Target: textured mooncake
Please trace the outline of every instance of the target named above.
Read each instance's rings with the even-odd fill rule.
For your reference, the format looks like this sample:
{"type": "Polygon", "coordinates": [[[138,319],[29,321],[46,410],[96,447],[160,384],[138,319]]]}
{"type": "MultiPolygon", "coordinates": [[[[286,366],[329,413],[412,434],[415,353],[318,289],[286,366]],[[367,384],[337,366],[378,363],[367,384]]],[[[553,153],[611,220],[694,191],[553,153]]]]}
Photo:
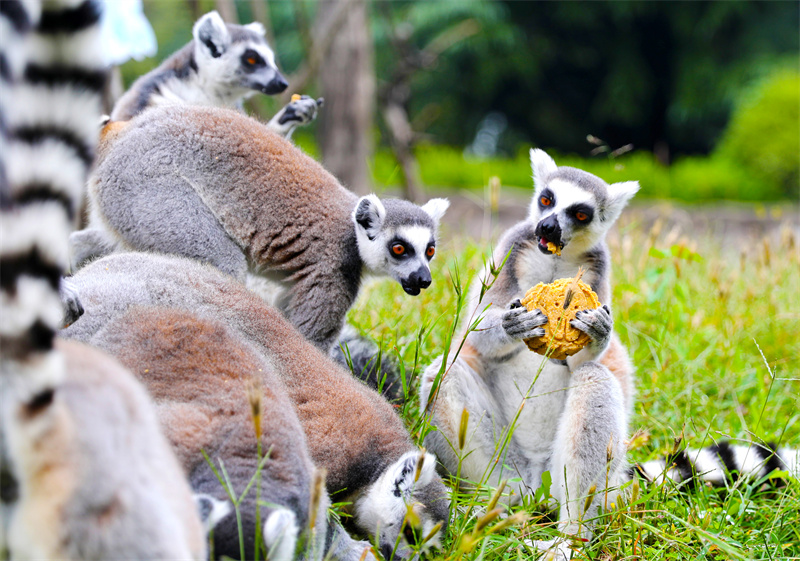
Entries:
{"type": "Polygon", "coordinates": [[[528,347],[538,354],[545,354],[550,344],[554,350],[549,358],[562,360],[578,352],[589,343],[590,339],[588,335],[570,325],[570,321],[574,319],[578,311],[597,308],[601,305],[596,294],[591,288],[577,278],[559,279],[549,284],[539,283],[528,291],[521,302],[529,311],[539,309],[548,317],[548,323],[544,326],[545,336],[524,340],[528,347]]]}

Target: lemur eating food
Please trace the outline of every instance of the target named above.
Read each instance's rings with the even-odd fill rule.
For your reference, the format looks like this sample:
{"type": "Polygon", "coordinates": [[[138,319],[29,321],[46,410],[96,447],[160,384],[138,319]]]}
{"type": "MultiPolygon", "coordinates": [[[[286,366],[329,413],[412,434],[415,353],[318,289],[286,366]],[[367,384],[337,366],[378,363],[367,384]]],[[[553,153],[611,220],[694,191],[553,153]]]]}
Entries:
{"type": "Polygon", "coordinates": [[[558,166],[543,150],[530,151],[535,187],[528,218],[504,233],[493,255],[494,263],[506,263],[480,302],[481,278],[490,281],[489,265],[471,291],[470,310],[483,317],[477,329],[468,333],[461,354],[446,367],[437,392],[432,392],[444,357],[440,357],[425,370],[420,390],[421,407],[430,413],[435,430],[426,437],[426,445],[450,471],[456,472],[459,457],[449,443],[457,442],[462,410],[470,412],[466,443],[462,452],[461,475],[468,480],[496,484],[503,478],[520,477],[520,482],[511,501],[518,501],[523,494],[533,494],[542,484],[542,473],[549,470],[553,483],[551,493],[560,504],[559,525],[564,534],[586,537],[592,533],[581,520],[591,520],[598,507],[611,502],[626,473],[625,446],[632,394],[632,369],[624,349],[614,335],[610,309],[609,258],[604,236],[638,188],[637,182],[609,184],[582,170],[558,166]],[[589,345],[565,360],[548,360],[528,350],[524,340],[543,336],[548,318],[540,311],[519,307],[518,301],[535,284],[575,276],[580,268],[586,269],[582,279],[595,291],[604,307],[581,312],[571,325],[589,336],[589,345]],[[586,502],[590,487],[597,486],[597,498],[586,502]],[[507,447],[500,445],[508,434],[507,447]]]}

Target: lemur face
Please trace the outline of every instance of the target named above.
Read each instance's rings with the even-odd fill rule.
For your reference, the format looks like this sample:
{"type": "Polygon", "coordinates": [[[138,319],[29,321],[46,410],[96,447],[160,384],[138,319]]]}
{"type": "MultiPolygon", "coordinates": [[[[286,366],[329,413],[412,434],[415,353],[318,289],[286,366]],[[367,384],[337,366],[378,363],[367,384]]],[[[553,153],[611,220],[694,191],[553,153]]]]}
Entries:
{"type": "Polygon", "coordinates": [[[438,547],[446,526],[449,509],[449,500],[444,486],[434,470],[436,461],[433,455],[417,452],[408,452],[388,468],[355,502],[354,521],[361,530],[377,537],[380,550],[384,559],[407,559],[412,556],[414,549],[424,551],[438,547]],[[441,523],[440,529],[434,533],[435,526],[441,523]]]}
{"type": "Polygon", "coordinates": [[[569,253],[580,254],[601,241],[622,210],[639,187],[637,182],[624,182],[609,185],[599,178],[584,171],[568,167],[557,167],[554,161],[542,150],[531,150],[531,161],[533,170],[535,189],[528,219],[535,224],[534,233],[538,240],[538,248],[543,254],[551,255],[567,249],[569,253]]]}
{"type": "Polygon", "coordinates": [[[231,97],[242,97],[253,94],[257,91],[269,95],[273,95],[284,91],[288,84],[277,68],[274,53],[264,39],[265,32],[261,23],[252,23],[244,26],[225,24],[217,12],[213,11],[200,18],[194,26],[195,50],[195,57],[198,67],[210,82],[231,91],[231,97]]]}
{"type": "Polygon", "coordinates": [[[433,199],[421,207],[406,201],[390,199],[381,202],[374,194],[361,198],[354,211],[353,216],[359,250],[363,262],[372,273],[389,275],[399,283],[407,294],[416,295],[430,286],[432,280],[429,263],[436,253],[436,236],[439,220],[450,204],[446,199],[433,199]]]}

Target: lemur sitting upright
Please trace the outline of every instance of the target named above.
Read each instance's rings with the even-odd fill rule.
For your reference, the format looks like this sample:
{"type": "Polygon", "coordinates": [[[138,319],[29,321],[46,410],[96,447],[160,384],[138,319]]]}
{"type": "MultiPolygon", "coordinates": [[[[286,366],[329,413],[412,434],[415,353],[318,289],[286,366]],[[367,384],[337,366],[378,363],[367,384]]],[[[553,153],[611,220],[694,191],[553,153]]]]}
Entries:
{"type": "MultiPolygon", "coordinates": [[[[352,502],[353,522],[357,528],[376,537],[384,557],[409,558],[413,553],[412,546],[428,536],[438,523],[447,525],[449,502],[447,492],[435,468],[435,458],[418,450],[411,441],[400,418],[389,403],[352,376],[298,333],[277,311],[239,282],[210,265],[181,257],[131,252],[110,255],[83,268],[73,278],[85,306],[85,313],[77,322],[62,332],[64,336],[86,342],[97,340],[97,334],[107,329],[107,336],[126,337],[125,314],[136,314],[145,307],[159,306],[169,308],[171,314],[193,314],[224,326],[228,333],[260,354],[285,388],[297,412],[314,464],[327,470],[326,482],[329,491],[337,500],[352,502]],[[414,512],[420,523],[404,524],[409,508],[414,512]]],[[[211,424],[226,422],[211,411],[211,424]]],[[[173,432],[185,444],[192,435],[173,432]]],[[[423,547],[429,547],[437,541],[432,540],[423,547]]]]}
{"type": "Polygon", "coordinates": [[[311,341],[327,352],[336,340],[348,310],[356,299],[364,271],[393,276],[408,294],[415,295],[432,283],[429,262],[434,255],[438,222],[450,203],[444,199],[434,199],[421,207],[403,200],[381,200],[371,194],[360,198],[340,185],[320,164],[252,118],[227,109],[179,105],[151,109],[132,122],[105,134],[90,183],[90,222],[88,231],[77,232],[70,237],[73,260],[79,262],[84,254],[93,254],[99,232],[107,246],[176,254],[205,261],[243,281],[247,272],[275,278],[289,288],[281,307],[289,320],[311,341]]]}
{"type": "MultiPolygon", "coordinates": [[[[257,22],[244,25],[226,24],[215,10],[201,17],[193,27],[193,40],[164,61],[161,65],[136,80],[128,91],[117,101],[111,114],[111,121],[128,121],[149,107],[168,104],[184,103],[235,108],[245,99],[257,92],[273,95],[283,92],[289,85],[277,68],[274,53],[266,42],[264,26],[257,22]]],[[[271,119],[268,126],[277,133],[288,139],[296,127],[313,121],[322,102],[306,95],[288,104],[271,119]]]]}
{"type": "Polygon", "coordinates": [[[609,277],[610,261],[604,237],[639,186],[636,182],[609,184],[582,170],[558,166],[544,151],[531,150],[535,190],[528,218],[505,233],[493,255],[494,264],[509,258],[480,303],[481,280],[490,281],[488,266],[472,290],[469,310],[484,316],[477,329],[469,333],[460,354],[445,370],[437,393],[430,395],[444,357],[440,357],[425,370],[420,391],[421,407],[430,413],[435,430],[426,437],[426,445],[454,474],[459,464],[456,452],[449,443],[457,443],[462,410],[470,412],[465,449],[461,453],[461,474],[466,480],[496,483],[504,478],[519,477],[521,481],[512,502],[539,489],[544,471],[549,471],[553,482],[551,493],[560,504],[560,528],[566,535],[590,536],[590,522],[599,507],[610,504],[626,472],[625,444],[632,394],[632,369],[625,351],[612,332],[609,277]],[[595,290],[604,307],[580,313],[572,325],[590,336],[590,345],[564,361],[546,359],[529,351],[522,339],[542,336],[547,319],[540,311],[512,306],[535,284],[575,276],[579,268],[585,269],[583,280],[595,290]],[[598,492],[585,513],[588,492],[595,484],[598,492]],[[550,252],[548,241],[560,248],[560,256],[550,252]],[[599,362],[604,358],[614,372],[599,362]],[[506,448],[501,444],[511,430],[506,448]],[[517,423],[510,427],[519,411],[517,423]]]}

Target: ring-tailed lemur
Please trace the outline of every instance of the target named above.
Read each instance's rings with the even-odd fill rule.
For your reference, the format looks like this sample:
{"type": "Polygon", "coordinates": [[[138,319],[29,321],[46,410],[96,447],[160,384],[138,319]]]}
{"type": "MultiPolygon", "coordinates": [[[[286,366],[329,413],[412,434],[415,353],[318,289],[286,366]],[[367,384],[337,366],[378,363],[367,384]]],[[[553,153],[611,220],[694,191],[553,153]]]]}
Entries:
{"type": "MultiPolygon", "coordinates": [[[[201,17],[193,26],[193,40],[168,58],[158,67],[136,80],[131,87],[116,103],[110,117],[112,121],[128,121],[149,107],[168,104],[184,103],[237,108],[243,100],[257,92],[273,95],[283,92],[289,85],[276,66],[274,53],[266,41],[264,26],[257,22],[244,25],[226,24],[215,10],[201,17]]],[[[288,104],[271,119],[267,126],[288,139],[296,127],[313,122],[323,99],[315,100],[308,96],[302,96],[288,104]]]]}
{"type": "Polygon", "coordinates": [[[137,375],[153,398],[164,433],[173,446],[195,493],[210,496],[220,502],[227,501],[227,492],[203,457],[204,452],[219,468],[222,464],[235,493],[241,496],[256,473],[260,474],[258,495],[254,485],[238,505],[243,539],[240,544],[237,516],[230,507],[213,521],[214,557],[239,558],[242,546],[248,559],[253,557],[256,537],[256,508],[260,511],[265,546],[271,561],[320,560],[328,556],[343,561],[359,561],[368,543],[354,542],[327,514],[330,501],[323,486],[315,489],[314,469],[296,413],[271,365],[249,344],[220,322],[181,310],[158,307],[141,307],[132,309],[109,322],[89,340],[92,345],[113,355],[137,375]],[[269,458],[260,469],[254,422],[260,423],[261,454],[269,458]]]}
{"type": "Polygon", "coordinates": [[[137,306],[165,306],[217,319],[260,352],[285,386],[303,427],[313,462],[327,471],[327,488],[337,501],[353,501],[354,524],[362,531],[377,536],[381,551],[388,556],[397,545],[396,556],[410,556],[408,544],[428,535],[437,523],[447,524],[449,501],[445,487],[435,471],[435,459],[429,454],[422,455],[411,442],[402,422],[390,404],[348,373],[308,341],[275,309],[240,283],[209,265],[180,257],[130,252],[114,254],[94,262],[79,271],[73,278],[86,310],[81,319],[64,331],[64,336],[86,341],[127,311],[135,312],[137,306]],[[422,520],[418,528],[404,525],[407,507],[411,507],[422,520]],[[417,470],[422,460],[422,466],[417,480],[417,470]]]}
{"type": "MultiPolygon", "coordinates": [[[[449,471],[456,472],[461,455],[461,474],[466,480],[496,483],[504,477],[520,477],[521,483],[514,501],[540,487],[542,473],[549,470],[553,483],[551,493],[560,504],[559,525],[563,533],[588,538],[597,509],[615,502],[618,486],[632,475],[627,468],[624,445],[633,398],[633,369],[626,351],[613,332],[610,310],[610,262],[604,236],[638,188],[637,182],[610,184],[581,170],[559,166],[541,150],[530,151],[535,188],[528,218],[505,233],[492,257],[495,264],[507,261],[493,284],[480,301],[481,280],[491,281],[488,265],[471,292],[469,323],[483,314],[478,330],[470,332],[458,357],[446,365],[438,390],[434,389],[444,357],[440,357],[424,371],[420,392],[421,407],[429,412],[436,430],[428,435],[425,442],[449,471]],[[565,361],[547,360],[528,351],[523,339],[542,336],[547,318],[538,310],[528,311],[517,302],[535,284],[575,276],[579,268],[585,269],[584,278],[606,306],[580,313],[572,325],[590,336],[590,345],[565,361]],[[458,452],[451,444],[458,443],[461,414],[466,409],[469,413],[466,446],[458,452]],[[586,496],[594,485],[597,493],[590,502],[586,496]],[[511,435],[507,432],[519,413],[511,435]]],[[[635,466],[649,480],[685,481],[694,475],[712,483],[723,483],[726,472],[761,476],[776,468],[785,468],[797,474],[800,469],[798,451],[781,448],[776,454],[769,446],[719,444],[707,449],[677,452],[669,458],[635,466]]],[[[539,548],[555,547],[568,559],[568,541],[537,542],[539,548]]]]}
{"type": "Polygon", "coordinates": [[[528,218],[510,229],[500,241],[492,259],[499,264],[508,255],[505,265],[480,303],[480,279],[490,280],[488,266],[471,293],[470,309],[483,316],[477,331],[470,331],[460,355],[447,366],[437,392],[431,395],[443,358],[439,358],[425,370],[420,392],[422,409],[429,411],[436,430],[428,435],[425,443],[454,474],[460,461],[450,443],[457,443],[462,410],[470,412],[466,444],[462,452],[461,474],[466,480],[496,483],[502,478],[520,477],[517,499],[540,488],[544,471],[549,471],[553,480],[552,494],[560,504],[560,528],[564,533],[586,537],[592,533],[583,520],[591,520],[599,507],[611,502],[626,472],[625,445],[632,390],[632,370],[624,349],[613,336],[610,310],[609,259],[604,237],[638,187],[634,181],[609,185],[595,176],[574,168],[560,167],[542,150],[531,150],[535,190],[528,218]],[[547,319],[542,313],[511,305],[538,283],[576,275],[580,267],[586,271],[582,279],[592,287],[605,307],[580,313],[571,325],[591,336],[589,346],[564,361],[546,360],[528,350],[522,339],[541,336],[547,319]],[[613,373],[599,361],[607,350],[612,353],[613,373]],[[599,493],[584,513],[588,491],[594,485],[599,493]],[[548,242],[558,246],[560,257],[548,249],[548,242]],[[508,435],[508,446],[500,445],[508,435]]]}
{"type": "Polygon", "coordinates": [[[279,280],[288,290],[280,306],[289,320],[310,340],[327,352],[336,341],[347,312],[357,297],[363,272],[388,275],[397,280],[408,294],[415,295],[432,284],[429,263],[435,252],[437,226],[449,203],[444,199],[434,199],[420,207],[409,202],[368,195],[360,198],[346,189],[318,163],[255,120],[231,110],[184,105],[154,108],[128,124],[105,134],[90,184],[90,228],[71,235],[73,262],[80,262],[85,254],[93,254],[99,233],[107,246],[176,254],[203,260],[242,280],[248,272],[279,280]]]}
{"type": "Polygon", "coordinates": [[[37,1],[6,0],[0,3],[0,263],[2,274],[0,285],[0,448],[0,557],[15,559],[68,559],[163,558],[204,560],[206,555],[204,530],[186,479],[160,430],[149,398],[133,376],[111,357],[80,343],[54,339],[62,316],[58,292],[59,278],[68,263],[67,239],[95,147],[102,89],[105,78],[99,43],[100,4],[89,0],[37,1]]]}

